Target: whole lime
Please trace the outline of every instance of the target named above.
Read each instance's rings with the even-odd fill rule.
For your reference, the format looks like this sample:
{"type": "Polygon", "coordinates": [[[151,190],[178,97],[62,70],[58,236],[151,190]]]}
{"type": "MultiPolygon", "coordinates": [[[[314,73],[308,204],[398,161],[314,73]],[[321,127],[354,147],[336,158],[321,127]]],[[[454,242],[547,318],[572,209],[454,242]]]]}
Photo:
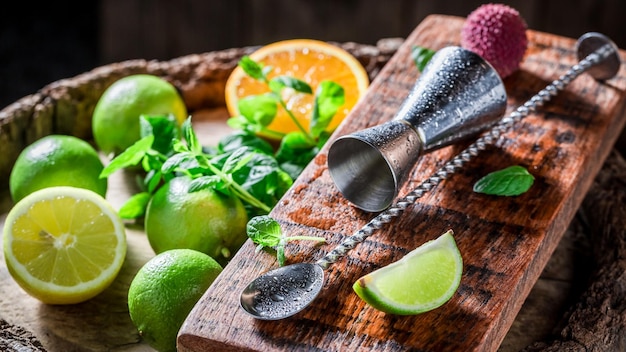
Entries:
{"type": "Polygon", "coordinates": [[[88,189],[95,192],[104,197],[107,190],[107,178],[98,178],[103,168],[103,164],[98,155],[97,151],[87,142],[74,136],[64,135],[49,135],[34,142],[21,151],[11,171],[9,182],[10,193],[13,201],[17,202],[34,191],[53,186],[70,186],[88,189]]]}
{"type": "Polygon", "coordinates": [[[190,192],[191,177],[183,176],[174,178],[161,187],[153,196],[146,209],[145,223],[145,230],[151,246],[157,254],[170,249],[183,248],[194,249],[209,255],[218,261],[221,265],[225,265],[231,257],[241,246],[247,238],[246,228],[248,216],[241,200],[233,195],[229,196],[209,188],[190,192]]]}
{"type": "Polygon", "coordinates": [[[206,254],[191,249],[175,249],[158,254],[141,267],[131,282],[128,293],[128,306],[131,319],[142,337],[149,345],[162,352],[171,351],[176,351],[176,339],[178,331],[193,307],[221,272],[222,268],[216,261],[206,254]]]}
{"type": "Polygon", "coordinates": [[[181,125],[188,116],[185,103],[175,87],[167,81],[157,76],[146,74],[136,74],[119,79],[106,89],[95,106],[92,118],[92,127],[94,139],[99,149],[108,154],[118,154],[137,141],[140,137],[140,123],[139,116],[144,115],[167,115],[172,114],[181,125]]]}

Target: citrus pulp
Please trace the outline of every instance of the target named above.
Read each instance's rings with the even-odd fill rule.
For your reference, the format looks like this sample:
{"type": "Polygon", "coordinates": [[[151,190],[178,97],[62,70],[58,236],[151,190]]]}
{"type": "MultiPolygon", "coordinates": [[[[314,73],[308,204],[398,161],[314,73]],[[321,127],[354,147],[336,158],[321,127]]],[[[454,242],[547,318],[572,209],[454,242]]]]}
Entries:
{"type": "MultiPolygon", "coordinates": [[[[267,76],[271,78],[280,75],[285,75],[300,79],[309,84],[314,92],[322,81],[330,80],[343,87],[345,94],[345,104],[337,111],[328,128],[330,131],[334,130],[358,101],[365,93],[369,85],[369,78],[367,72],[356,58],[342,48],[322,41],[303,39],[294,39],[271,43],[260,48],[251,54],[250,58],[266,67],[272,67],[272,72],[267,76]]],[[[231,116],[239,115],[237,104],[241,98],[252,95],[257,95],[269,92],[267,85],[248,76],[239,65],[231,74],[226,82],[225,95],[227,108],[231,116]]],[[[282,97],[301,125],[308,129],[313,107],[314,99],[312,95],[295,93],[289,90],[285,90],[282,97]]],[[[297,126],[284,109],[279,109],[268,129],[282,133],[286,133],[299,130],[297,126]]],[[[264,137],[272,138],[271,134],[264,137]]]]}
{"type": "Polygon", "coordinates": [[[7,216],[3,232],[3,244],[5,260],[10,274],[26,292],[45,303],[52,304],[67,304],[78,303],[89,299],[100,293],[110,285],[116,277],[124,261],[127,245],[123,223],[109,203],[99,195],[89,190],[72,187],[59,186],[46,188],[32,193],[21,200],[12,208],[7,216]]]}

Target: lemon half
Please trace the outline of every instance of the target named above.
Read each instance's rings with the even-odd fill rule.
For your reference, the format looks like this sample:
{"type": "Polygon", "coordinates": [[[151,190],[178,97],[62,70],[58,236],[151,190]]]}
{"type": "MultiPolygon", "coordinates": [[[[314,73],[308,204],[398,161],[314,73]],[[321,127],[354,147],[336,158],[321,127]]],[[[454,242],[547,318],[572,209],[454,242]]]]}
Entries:
{"type": "Polygon", "coordinates": [[[104,198],[92,191],[73,187],[60,186],[46,188],[32,193],[17,203],[8,214],[4,228],[4,254],[8,270],[17,283],[29,294],[45,303],[52,304],[70,304],[82,302],[94,297],[108,287],[115,279],[124,261],[127,247],[125,230],[122,222],[115,211],[104,198]]]}

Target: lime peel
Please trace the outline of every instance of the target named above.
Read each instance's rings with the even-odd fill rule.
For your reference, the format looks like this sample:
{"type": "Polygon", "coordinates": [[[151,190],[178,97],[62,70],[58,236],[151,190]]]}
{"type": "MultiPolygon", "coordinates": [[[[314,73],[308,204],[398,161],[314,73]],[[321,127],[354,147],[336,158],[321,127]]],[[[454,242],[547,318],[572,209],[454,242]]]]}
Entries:
{"type": "Polygon", "coordinates": [[[463,271],[463,265],[462,258],[453,236],[453,231],[449,230],[434,240],[429,241],[412,251],[398,261],[381,268],[362,277],[354,283],[353,288],[359,297],[372,307],[386,313],[402,315],[413,315],[429,311],[439,307],[448,301],[458,289],[463,271]]]}
{"type": "Polygon", "coordinates": [[[209,256],[201,252],[191,249],[182,248],[168,250],[156,255],[141,267],[131,282],[128,292],[128,306],[131,319],[144,341],[160,352],[176,352],[176,340],[178,331],[193,308],[217,277],[223,270],[219,263],[209,256]]]}
{"type": "Polygon", "coordinates": [[[98,177],[103,168],[103,164],[96,150],[88,143],[80,138],[69,135],[60,135],[49,135],[37,140],[30,144],[20,153],[13,166],[9,180],[9,186],[11,197],[15,203],[34,191],[53,186],[69,186],[89,189],[104,197],[107,190],[107,180],[98,177]]]}

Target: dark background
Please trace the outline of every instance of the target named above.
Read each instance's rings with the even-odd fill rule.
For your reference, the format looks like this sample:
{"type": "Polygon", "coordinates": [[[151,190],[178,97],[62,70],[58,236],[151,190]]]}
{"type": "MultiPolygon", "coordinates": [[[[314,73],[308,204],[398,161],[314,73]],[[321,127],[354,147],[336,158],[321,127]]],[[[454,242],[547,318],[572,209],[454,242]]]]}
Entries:
{"type": "MultiPolygon", "coordinates": [[[[250,45],[260,45],[283,39],[300,37],[343,42],[350,41],[374,45],[378,39],[389,37],[406,37],[428,14],[442,14],[465,16],[486,1],[460,0],[190,0],[121,0],[79,1],[59,0],[52,2],[11,2],[12,12],[5,1],[0,18],[0,109],[24,96],[35,92],[47,84],[63,78],[68,78],[105,64],[136,58],[166,60],[189,54],[250,45]]],[[[529,28],[575,38],[588,31],[598,31],[608,35],[622,48],[626,48],[626,27],[623,23],[626,12],[626,0],[519,0],[503,2],[517,9],[528,23],[529,28]]]]}

